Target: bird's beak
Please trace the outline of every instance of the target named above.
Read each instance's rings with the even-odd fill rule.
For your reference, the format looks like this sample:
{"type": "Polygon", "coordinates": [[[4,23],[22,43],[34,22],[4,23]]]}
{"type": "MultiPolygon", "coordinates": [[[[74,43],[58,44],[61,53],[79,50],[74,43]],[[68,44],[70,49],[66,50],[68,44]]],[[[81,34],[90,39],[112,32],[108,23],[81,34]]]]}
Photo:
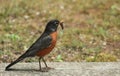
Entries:
{"type": "Polygon", "coordinates": [[[63,25],[63,20],[62,22],[61,20],[60,25],[63,31],[64,28],[63,25]]]}

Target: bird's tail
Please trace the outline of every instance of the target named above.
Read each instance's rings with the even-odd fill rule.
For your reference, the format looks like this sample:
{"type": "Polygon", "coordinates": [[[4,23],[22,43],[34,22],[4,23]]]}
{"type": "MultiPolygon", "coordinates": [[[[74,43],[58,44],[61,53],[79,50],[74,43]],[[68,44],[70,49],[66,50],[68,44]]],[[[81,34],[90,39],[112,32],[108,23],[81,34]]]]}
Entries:
{"type": "Polygon", "coordinates": [[[13,62],[8,65],[5,69],[6,71],[11,69],[10,68],[10,67],[17,63],[25,58],[26,57],[21,56],[13,62]]]}

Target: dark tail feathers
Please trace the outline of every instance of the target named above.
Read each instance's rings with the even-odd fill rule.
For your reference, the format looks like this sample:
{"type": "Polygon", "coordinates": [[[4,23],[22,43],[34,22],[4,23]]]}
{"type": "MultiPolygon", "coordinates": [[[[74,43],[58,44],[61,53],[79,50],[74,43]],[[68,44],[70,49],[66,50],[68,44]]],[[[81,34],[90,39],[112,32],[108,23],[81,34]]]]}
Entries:
{"type": "Polygon", "coordinates": [[[25,58],[22,56],[19,57],[19,58],[10,64],[5,68],[6,71],[11,69],[10,68],[10,67],[22,60],[25,58]]]}

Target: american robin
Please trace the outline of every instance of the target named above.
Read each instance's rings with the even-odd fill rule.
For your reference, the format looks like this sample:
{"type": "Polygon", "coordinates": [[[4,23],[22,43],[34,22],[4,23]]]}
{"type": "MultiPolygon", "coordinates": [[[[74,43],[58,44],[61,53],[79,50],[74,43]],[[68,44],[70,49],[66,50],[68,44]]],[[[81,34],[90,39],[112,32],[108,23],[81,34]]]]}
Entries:
{"type": "Polygon", "coordinates": [[[48,22],[44,31],[40,37],[34,42],[26,52],[17,59],[8,65],[5,69],[6,70],[11,70],[10,67],[22,60],[28,57],[32,57],[37,56],[39,57],[39,67],[40,71],[47,71],[49,68],[46,63],[43,57],[48,54],[52,51],[56,44],[57,38],[57,29],[58,25],[61,25],[62,29],[64,29],[63,24],[63,22],[58,21],[60,20],[54,19],[56,20],[52,20],[48,22]],[[42,59],[46,67],[45,66],[46,70],[43,70],[41,67],[40,59],[41,60],[42,59]]]}

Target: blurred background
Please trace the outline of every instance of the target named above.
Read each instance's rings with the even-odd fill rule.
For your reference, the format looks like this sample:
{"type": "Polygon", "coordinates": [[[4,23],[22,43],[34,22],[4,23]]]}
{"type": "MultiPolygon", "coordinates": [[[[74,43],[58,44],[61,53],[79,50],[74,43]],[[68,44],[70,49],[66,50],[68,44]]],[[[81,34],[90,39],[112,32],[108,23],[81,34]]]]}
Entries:
{"type": "MultiPolygon", "coordinates": [[[[120,0],[0,0],[0,63],[13,61],[26,51],[30,46],[41,34],[44,30],[45,26],[48,21],[52,19],[56,19],[63,20],[65,28],[63,32],[59,26],[58,31],[59,35],[58,37],[58,41],[56,46],[54,50],[48,55],[44,58],[48,61],[54,61],[61,62],[65,61],[70,62],[70,61],[79,62],[105,62],[116,61],[120,61],[120,0]]],[[[25,62],[38,61],[38,59],[36,58],[29,58],[22,61],[25,62]]]]}

